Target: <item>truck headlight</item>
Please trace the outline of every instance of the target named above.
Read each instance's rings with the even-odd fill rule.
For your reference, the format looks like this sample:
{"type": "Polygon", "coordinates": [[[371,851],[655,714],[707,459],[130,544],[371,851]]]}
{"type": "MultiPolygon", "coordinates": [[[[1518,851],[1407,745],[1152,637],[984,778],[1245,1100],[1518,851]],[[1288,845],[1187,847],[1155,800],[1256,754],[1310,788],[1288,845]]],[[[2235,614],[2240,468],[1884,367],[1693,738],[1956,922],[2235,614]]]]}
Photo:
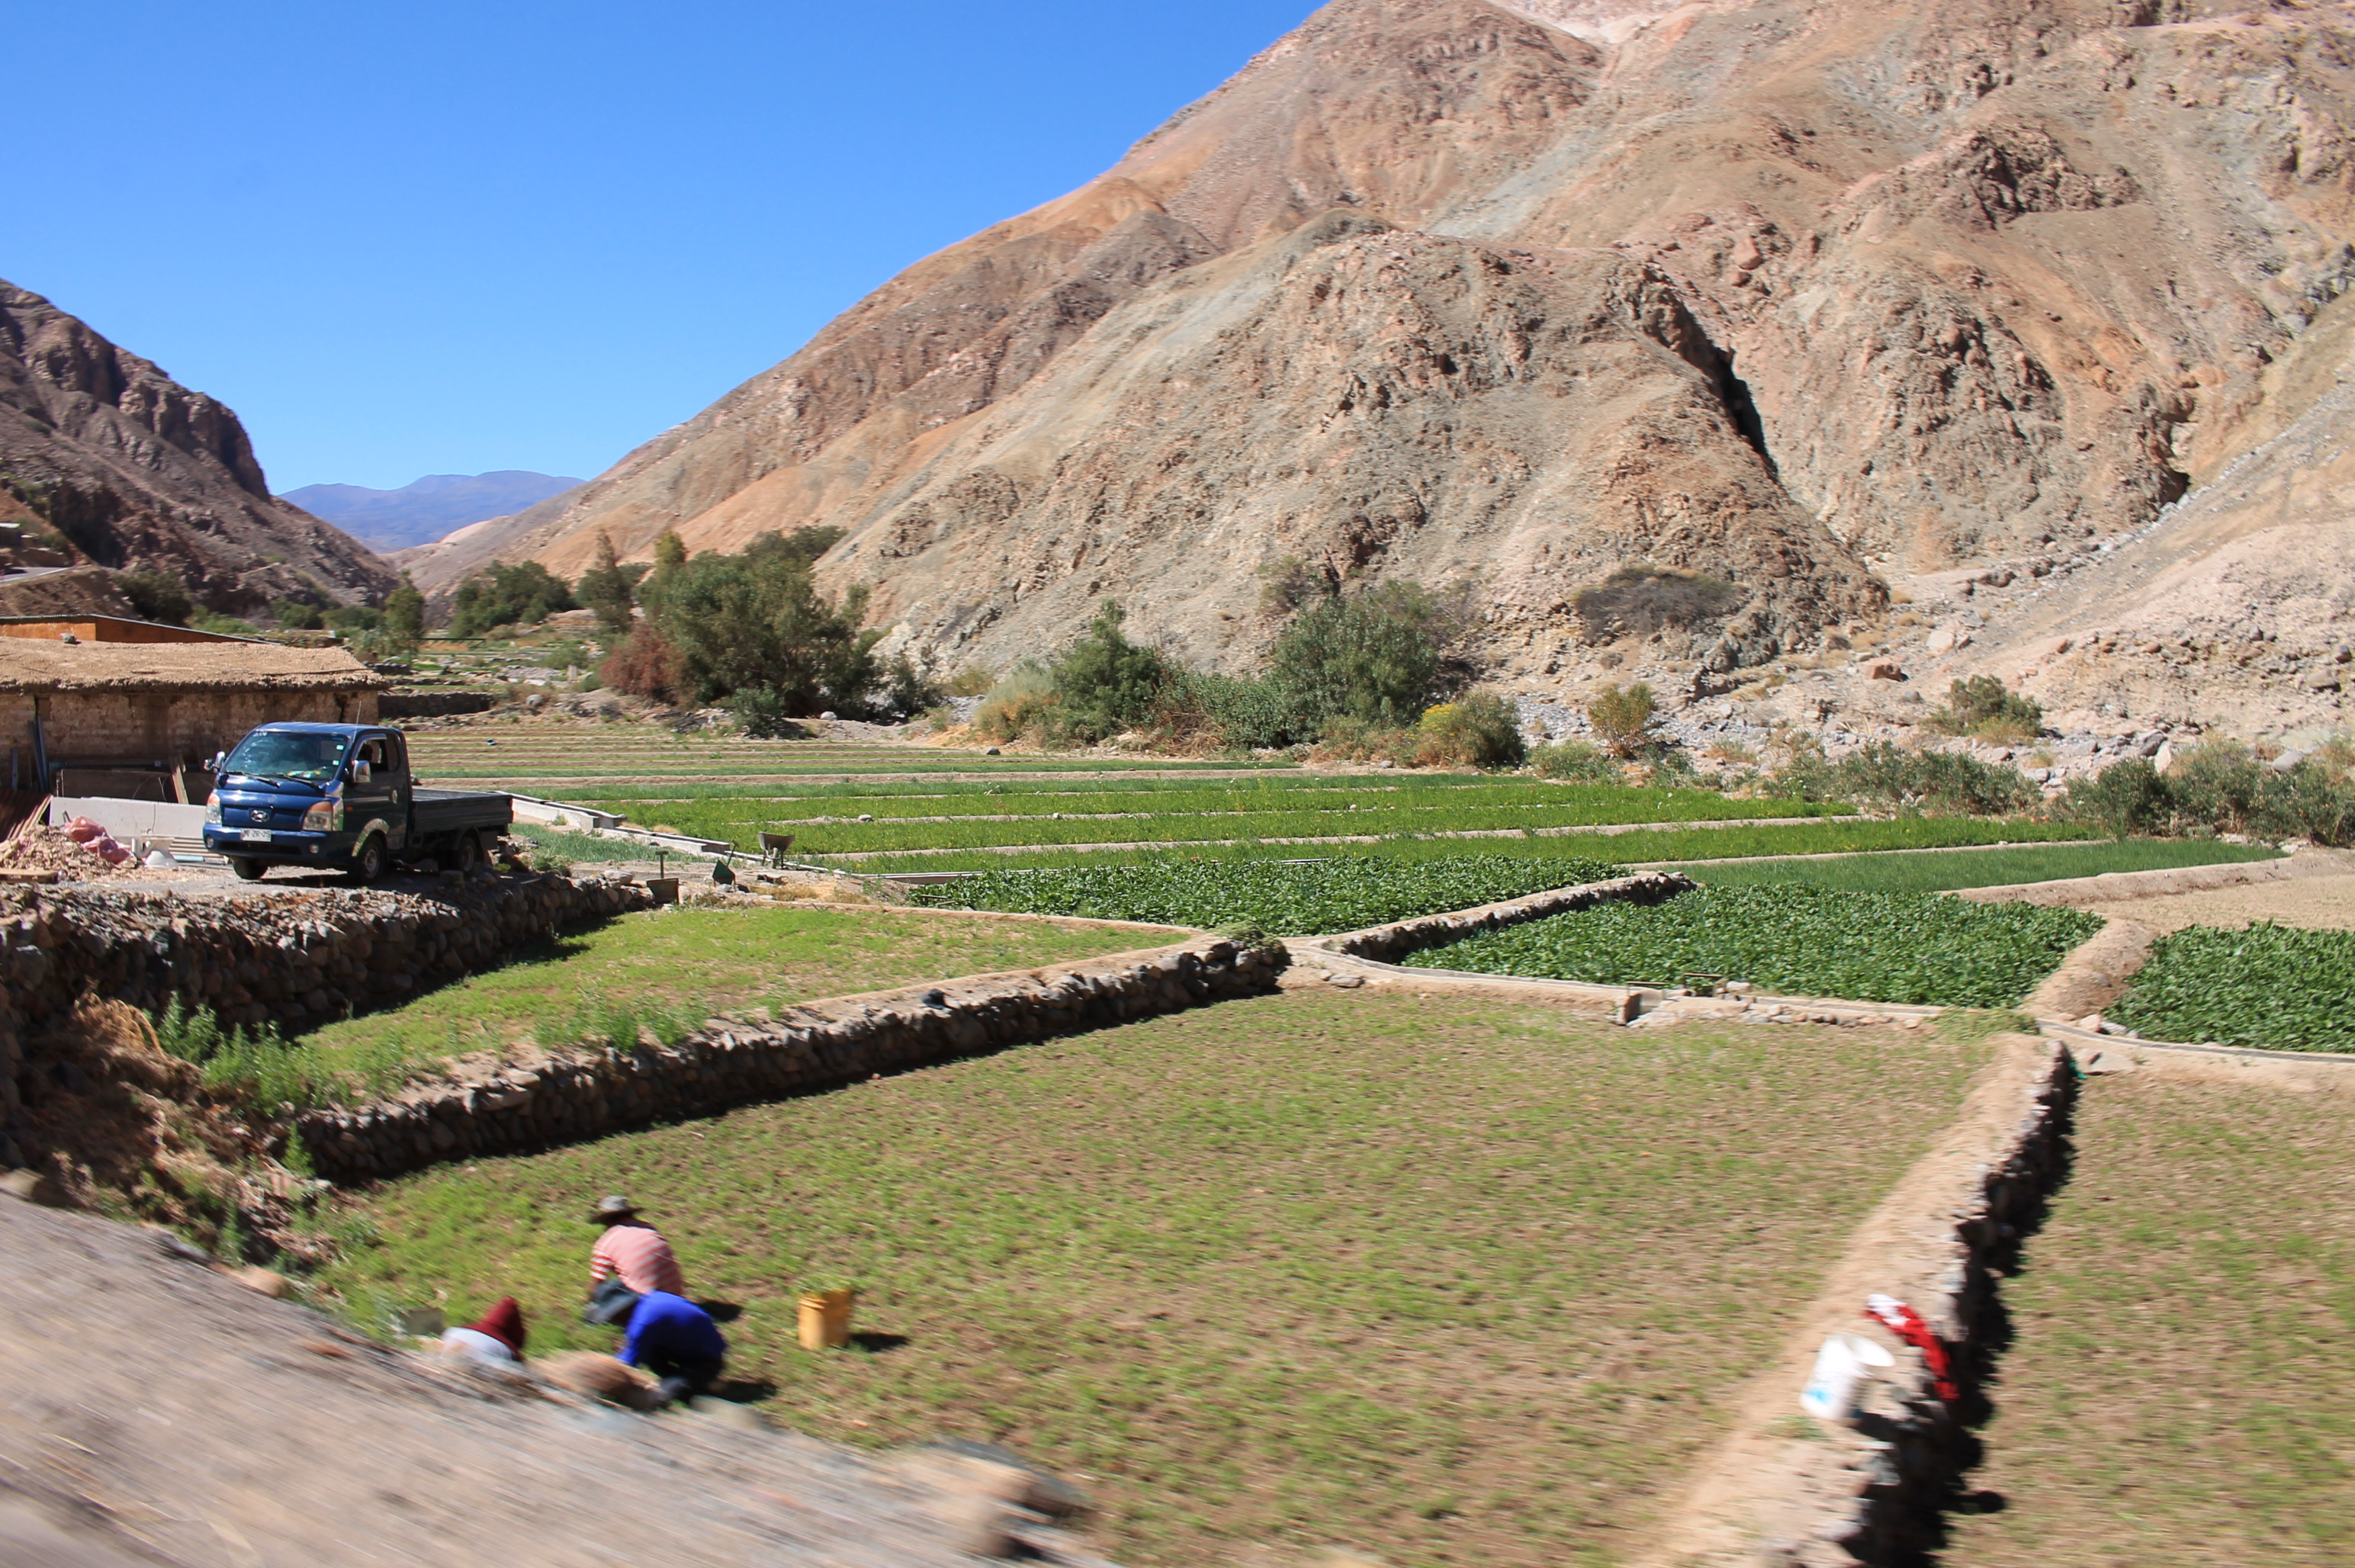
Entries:
{"type": "Polygon", "coordinates": [[[208,795],[205,806],[205,822],[208,825],[220,825],[223,819],[218,791],[214,791],[208,795]]]}
{"type": "Polygon", "coordinates": [[[308,809],[303,817],[302,826],[304,831],[323,832],[337,832],[342,828],[343,809],[339,801],[323,800],[308,809]]]}

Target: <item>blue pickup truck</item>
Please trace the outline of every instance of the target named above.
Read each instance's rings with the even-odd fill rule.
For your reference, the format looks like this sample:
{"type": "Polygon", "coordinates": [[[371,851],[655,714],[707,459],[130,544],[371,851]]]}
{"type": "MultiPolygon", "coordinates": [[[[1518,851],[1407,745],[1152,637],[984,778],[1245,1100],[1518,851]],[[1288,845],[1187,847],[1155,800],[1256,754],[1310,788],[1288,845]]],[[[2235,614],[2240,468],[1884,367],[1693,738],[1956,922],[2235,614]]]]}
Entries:
{"type": "Polygon", "coordinates": [[[216,764],[216,787],[208,800],[204,837],[208,850],[226,856],[238,877],[255,880],[273,864],[339,870],[355,882],[373,882],[395,863],[471,873],[484,866],[513,817],[512,799],[505,794],[445,792],[415,787],[401,731],[376,726],[288,722],[265,724],[250,731],[216,764]]]}

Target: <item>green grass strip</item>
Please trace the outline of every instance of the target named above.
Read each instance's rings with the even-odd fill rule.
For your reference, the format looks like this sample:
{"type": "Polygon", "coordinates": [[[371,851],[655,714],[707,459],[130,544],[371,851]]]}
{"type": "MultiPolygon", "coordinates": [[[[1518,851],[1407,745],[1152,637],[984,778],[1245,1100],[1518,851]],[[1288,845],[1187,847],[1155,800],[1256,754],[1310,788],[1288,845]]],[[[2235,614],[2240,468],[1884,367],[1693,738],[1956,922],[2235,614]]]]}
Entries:
{"type": "Polygon", "coordinates": [[[1651,907],[1619,902],[1483,934],[1412,956],[1410,965],[1612,984],[1675,981],[1694,972],[1748,981],[1771,993],[1940,1006],[1998,1008],[2013,1006],[2105,923],[2097,915],[2019,903],[1987,904],[1913,893],[1859,893],[1796,884],[1701,890],[1651,907]]]}
{"type": "Polygon", "coordinates": [[[2212,841],[2138,839],[2093,845],[2062,845],[2046,848],[1990,848],[1967,852],[1888,853],[1827,859],[1776,859],[1696,869],[1694,875],[1714,888],[1800,882],[1853,891],[1931,892],[2088,877],[2102,874],[2279,859],[2279,852],[2267,847],[2222,845],[2212,841]]]}

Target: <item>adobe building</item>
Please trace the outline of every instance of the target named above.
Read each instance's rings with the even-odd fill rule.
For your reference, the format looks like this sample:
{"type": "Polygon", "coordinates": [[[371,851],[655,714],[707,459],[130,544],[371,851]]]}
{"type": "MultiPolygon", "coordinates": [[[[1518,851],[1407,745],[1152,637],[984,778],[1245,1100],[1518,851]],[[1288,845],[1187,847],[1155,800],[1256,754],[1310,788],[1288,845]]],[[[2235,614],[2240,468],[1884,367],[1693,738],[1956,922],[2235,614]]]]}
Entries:
{"type": "Polygon", "coordinates": [[[0,615],[0,637],[57,642],[69,634],[82,642],[158,644],[252,642],[256,639],[181,626],[104,614],[63,613],[55,614],[0,615]]]}
{"type": "Polygon", "coordinates": [[[201,803],[210,786],[209,762],[254,726],[268,721],[375,722],[383,679],[339,648],[297,648],[244,639],[159,642],[22,637],[0,633],[0,746],[5,746],[5,787],[70,795],[201,803]]]}

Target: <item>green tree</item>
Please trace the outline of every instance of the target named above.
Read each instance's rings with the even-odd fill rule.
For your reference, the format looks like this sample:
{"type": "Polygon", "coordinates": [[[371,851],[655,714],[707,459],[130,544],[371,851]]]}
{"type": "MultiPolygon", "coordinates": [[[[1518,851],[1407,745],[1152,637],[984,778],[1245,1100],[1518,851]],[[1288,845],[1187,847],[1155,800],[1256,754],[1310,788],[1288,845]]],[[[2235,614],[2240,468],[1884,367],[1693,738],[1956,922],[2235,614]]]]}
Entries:
{"type": "Polygon", "coordinates": [[[1412,723],[1444,691],[1445,653],[1456,632],[1455,617],[1447,605],[1415,582],[1400,581],[1351,596],[1332,591],[1311,602],[1281,634],[1273,648],[1268,677],[1309,731],[1335,717],[1392,727],[1412,723]]]}
{"type": "Polygon", "coordinates": [[[577,581],[572,592],[581,604],[596,613],[601,625],[612,637],[623,637],[633,629],[636,586],[651,569],[645,564],[623,565],[608,533],[601,528],[598,537],[595,564],[577,581]]]}
{"type": "Polygon", "coordinates": [[[1065,721],[1077,738],[1097,741],[1148,720],[1177,672],[1157,649],[1130,641],[1124,633],[1124,611],[1115,601],[1105,599],[1086,635],[1066,650],[1052,667],[1053,688],[1065,721]]]}
{"type": "Polygon", "coordinates": [[[381,629],[389,646],[404,653],[414,650],[424,636],[425,598],[404,572],[400,586],[388,596],[384,606],[381,629]]]}
{"type": "Polygon", "coordinates": [[[827,707],[858,707],[878,678],[872,647],[882,633],[858,630],[868,597],[864,586],[855,588],[836,604],[817,594],[805,562],[777,551],[758,559],[706,552],[662,572],[657,548],[660,591],[651,610],[698,700],[714,701],[740,692],[766,688],[793,713],[810,714],[827,707]]]}
{"type": "Polygon", "coordinates": [[[495,562],[460,584],[453,597],[451,633],[459,637],[471,637],[507,624],[535,624],[551,613],[577,607],[568,586],[536,560],[512,565],[495,562]]]}

